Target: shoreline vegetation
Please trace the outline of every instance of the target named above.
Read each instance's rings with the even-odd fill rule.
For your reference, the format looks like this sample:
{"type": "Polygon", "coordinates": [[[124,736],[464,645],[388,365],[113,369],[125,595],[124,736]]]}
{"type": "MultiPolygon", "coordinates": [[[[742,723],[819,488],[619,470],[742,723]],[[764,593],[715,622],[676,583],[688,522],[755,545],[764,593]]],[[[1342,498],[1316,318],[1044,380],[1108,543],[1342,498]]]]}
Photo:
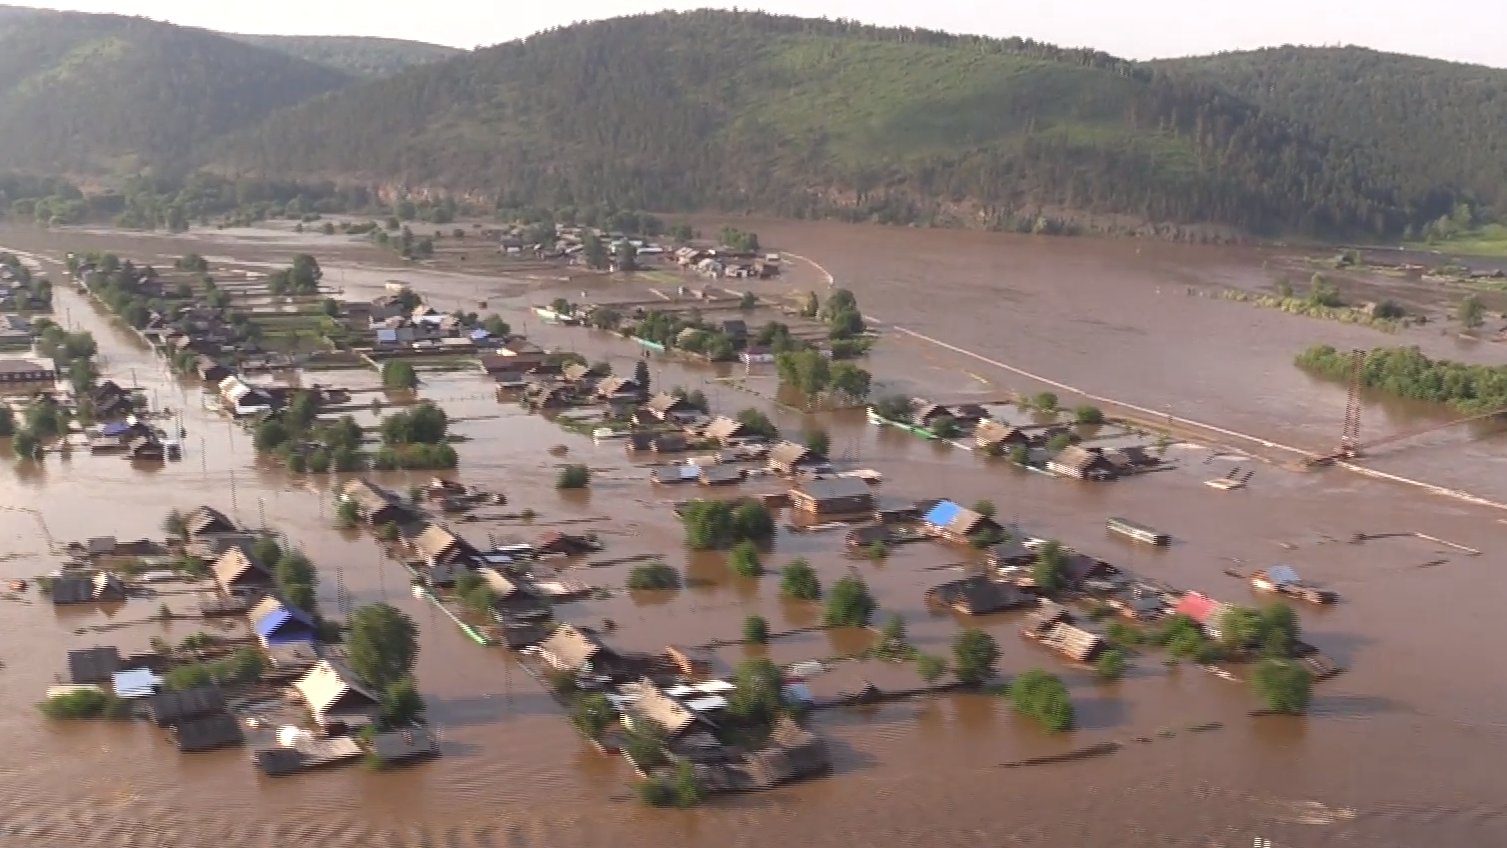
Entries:
{"type": "MultiPolygon", "coordinates": [[[[1411,399],[1448,405],[1461,413],[1470,414],[1484,413],[1507,408],[1507,366],[1470,365],[1447,360],[1432,360],[1415,347],[1374,348],[1366,353],[1360,374],[1361,383],[1364,387],[1411,399]]],[[[1329,345],[1313,345],[1296,357],[1295,364],[1306,371],[1337,380],[1350,379],[1351,355],[1329,345]]]]}

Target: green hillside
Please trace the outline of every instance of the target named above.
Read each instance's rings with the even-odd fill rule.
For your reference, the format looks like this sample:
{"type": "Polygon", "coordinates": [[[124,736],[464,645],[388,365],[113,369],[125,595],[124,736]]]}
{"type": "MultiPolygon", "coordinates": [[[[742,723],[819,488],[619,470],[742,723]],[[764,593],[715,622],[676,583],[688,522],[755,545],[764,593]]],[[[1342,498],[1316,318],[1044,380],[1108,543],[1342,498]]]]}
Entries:
{"type": "Polygon", "coordinates": [[[145,165],[187,166],[202,143],[260,121],[272,111],[349,84],[352,78],[339,71],[231,40],[209,32],[127,17],[3,9],[0,15],[0,167],[38,171],[122,173],[145,165]]]}
{"type": "Polygon", "coordinates": [[[625,207],[676,210],[709,208],[906,222],[1032,227],[1043,217],[1179,224],[1213,222],[1265,233],[1399,233],[1433,196],[1401,191],[1393,174],[1367,150],[1315,134],[1297,122],[1273,117],[1218,89],[1099,53],[1061,49],[1020,40],[995,40],[746,13],[700,11],[640,16],[574,26],[422,67],[285,112],[226,148],[219,164],[272,174],[392,183],[503,196],[502,202],[551,205],[611,202],[625,207]]]}
{"type": "Polygon", "coordinates": [[[229,34],[229,38],[259,47],[270,49],[305,60],[329,66],[361,78],[371,79],[391,76],[409,67],[439,61],[463,52],[450,47],[406,40],[368,37],[229,34]]]}
{"type": "Polygon", "coordinates": [[[1458,189],[1465,199],[1498,218],[1507,216],[1507,70],[1380,52],[1362,48],[1281,48],[1166,61],[1157,66],[1218,84],[1271,112],[1310,125],[1318,131],[1373,149],[1399,177],[1400,186],[1409,197],[1428,197],[1430,193],[1458,189]]]}

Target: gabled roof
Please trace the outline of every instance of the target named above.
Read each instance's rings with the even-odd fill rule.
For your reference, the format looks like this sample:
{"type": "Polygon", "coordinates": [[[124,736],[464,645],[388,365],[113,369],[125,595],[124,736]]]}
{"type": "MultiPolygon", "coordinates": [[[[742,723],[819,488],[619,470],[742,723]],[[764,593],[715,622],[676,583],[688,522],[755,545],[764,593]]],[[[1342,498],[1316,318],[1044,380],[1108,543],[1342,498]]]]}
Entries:
{"type": "Polygon", "coordinates": [[[1275,585],[1297,584],[1301,582],[1298,573],[1292,566],[1284,564],[1278,564],[1265,569],[1267,578],[1275,585]]]}
{"type": "Polygon", "coordinates": [[[950,500],[944,500],[939,502],[926,513],[923,519],[925,523],[945,530],[959,537],[966,537],[977,531],[983,523],[992,523],[992,520],[973,510],[965,508],[950,500]]]}
{"type": "Polygon", "coordinates": [[[254,630],[259,637],[267,638],[276,634],[286,628],[296,631],[311,632],[315,627],[313,619],[305,612],[295,607],[284,604],[280,604],[275,608],[254,620],[254,630]]]}
{"type": "Polygon", "coordinates": [[[468,557],[474,554],[474,550],[470,544],[441,525],[430,523],[424,529],[413,541],[413,546],[417,552],[432,564],[447,562],[459,558],[468,557]]]}
{"type": "Polygon", "coordinates": [[[366,480],[358,479],[347,482],[342,490],[345,497],[355,502],[358,510],[365,518],[379,513],[387,508],[395,505],[395,498],[389,493],[366,480]]]}
{"type": "Polygon", "coordinates": [[[1051,462],[1062,467],[1078,471],[1082,471],[1097,463],[1106,462],[1102,454],[1095,450],[1079,445],[1069,445],[1053,457],[1051,462]]]}
{"type": "Polygon", "coordinates": [[[222,712],[182,722],[174,728],[173,735],[175,741],[181,751],[202,751],[241,744],[243,737],[238,721],[228,713],[222,712]]]}
{"type": "Polygon", "coordinates": [[[380,703],[380,698],[363,684],[344,663],[327,658],[321,660],[304,676],[294,683],[294,687],[304,699],[316,716],[321,716],[344,699],[353,699],[374,705],[380,703]]]}
{"type": "Polygon", "coordinates": [[[554,663],[562,667],[578,669],[598,655],[606,650],[600,642],[568,624],[562,624],[547,639],[540,643],[539,648],[551,657],[554,663]]]}
{"type": "Polygon", "coordinates": [[[868,483],[859,478],[845,477],[831,477],[802,481],[795,489],[818,501],[863,497],[872,497],[872,492],[868,483]]]}
{"type": "Polygon", "coordinates": [[[804,463],[819,463],[824,459],[804,445],[786,440],[777,444],[770,449],[768,456],[771,463],[789,467],[804,463]]]}
{"type": "Polygon", "coordinates": [[[238,529],[234,522],[217,510],[208,506],[198,506],[185,517],[185,526],[190,536],[195,535],[236,532],[238,529]]]}
{"type": "Polygon", "coordinates": [[[929,594],[934,601],[943,605],[963,607],[967,613],[974,615],[984,614],[1023,605],[1033,598],[1010,584],[979,575],[943,584],[934,588],[929,594]]]}
{"type": "Polygon", "coordinates": [[[522,591],[520,587],[495,568],[483,567],[476,570],[477,575],[481,577],[485,583],[494,593],[499,600],[504,600],[522,591]]]}
{"type": "Polygon", "coordinates": [[[267,568],[256,562],[239,546],[232,546],[225,551],[214,564],[212,568],[217,584],[227,588],[244,579],[267,580],[272,576],[267,568]]]}
{"type": "Polygon", "coordinates": [[[1028,435],[1021,429],[1012,425],[992,420],[985,420],[979,424],[975,430],[975,439],[978,444],[983,445],[1011,442],[1023,443],[1029,440],[1028,435]]]}
{"type": "Polygon", "coordinates": [[[176,724],[185,720],[224,711],[225,707],[223,692],[218,685],[211,684],[181,691],[161,692],[146,699],[148,713],[154,722],[160,726],[176,724]]]}
{"type": "Polygon", "coordinates": [[[113,674],[120,669],[121,659],[118,649],[112,646],[70,650],[67,656],[70,681],[76,684],[97,683],[111,680],[113,674]]]}
{"type": "Polygon", "coordinates": [[[80,576],[66,576],[53,579],[50,591],[50,596],[54,604],[88,603],[94,600],[93,587],[92,583],[88,577],[80,576]]]}
{"type": "Polygon", "coordinates": [[[706,436],[722,442],[742,436],[748,428],[741,422],[726,416],[716,416],[705,429],[706,436]]]}
{"type": "Polygon", "coordinates": [[[1183,614],[1201,624],[1214,623],[1214,619],[1220,612],[1223,604],[1209,597],[1197,592],[1190,592],[1183,595],[1174,608],[1174,614],[1183,614]]]}
{"type": "Polygon", "coordinates": [[[634,686],[625,686],[624,689],[636,693],[639,697],[628,708],[635,716],[650,720],[660,725],[670,737],[678,735],[690,728],[698,720],[696,714],[681,702],[671,697],[648,680],[644,679],[634,686]]]}
{"type": "Polygon", "coordinates": [[[680,411],[689,409],[690,405],[684,398],[665,392],[659,392],[645,405],[650,411],[662,416],[674,411],[680,411]]]}
{"type": "Polygon", "coordinates": [[[597,385],[597,394],[604,397],[621,394],[629,394],[641,391],[639,384],[631,377],[613,376],[605,379],[597,385]]]}

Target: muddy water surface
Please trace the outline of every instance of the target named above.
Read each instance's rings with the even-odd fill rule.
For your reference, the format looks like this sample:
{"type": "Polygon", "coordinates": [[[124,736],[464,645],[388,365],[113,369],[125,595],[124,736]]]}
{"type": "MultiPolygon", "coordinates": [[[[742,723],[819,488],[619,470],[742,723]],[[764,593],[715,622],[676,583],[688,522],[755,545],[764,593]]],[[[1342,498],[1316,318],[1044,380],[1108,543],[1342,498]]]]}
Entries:
{"type": "MultiPolygon", "coordinates": [[[[1016,613],[975,620],[999,638],[1006,672],[1038,665],[1063,672],[1080,714],[1078,730],[1050,739],[985,695],[955,695],[817,716],[837,765],[833,777],[681,813],[646,811],[628,799],[626,766],[583,747],[550,700],[504,651],[472,645],[440,613],[406,594],[406,580],[361,533],[331,530],[332,476],[295,478],[257,462],[248,437],[199,407],[197,387],[178,383],[137,343],[60,286],[58,311],[100,338],[108,377],[134,380],[186,417],[186,459],[149,471],[113,457],[50,457],[40,466],[0,463],[0,576],[32,576],[56,566],[48,545],[93,535],[154,536],[166,510],[208,503],[283,532],[321,566],[321,605],[335,611],[342,586],[356,604],[385,599],[416,617],[424,640],[417,675],[443,737],[443,759],[388,774],[349,768],[274,781],[256,777],[240,751],[184,756],[144,725],[46,723],[31,708],[73,647],[180,639],[198,624],[148,622],[160,600],[97,611],[56,611],[33,595],[1,603],[0,734],[0,845],[275,846],[294,840],[339,846],[744,844],[1249,845],[1256,835],[1283,846],[1491,845],[1507,841],[1507,810],[1492,778],[1507,746],[1501,682],[1476,660],[1499,651],[1503,514],[1337,471],[1302,476],[1190,445],[1170,449],[1177,470],[1105,486],[1076,485],[987,463],[967,452],[866,425],[861,415],[773,415],[788,432],[818,423],[831,430],[835,454],[885,473],[884,497],[991,498],[1007,520],[1171,582],[1245,602],[1246,586],[1222,572],[1286,561],[1345,597],[1338,607],[1299,609],[1308,638],[1353,670],[1318,687],[1311,717],[1250,720],[1246,685],[1143,655],[1123,682],[1101,684],[1019,639],[1016,613]],[[1104,534],[1104,517],[1125,514],[1173,533],[1167,550],[1140,549],[1104,534]],[[1107,742],[1124,744],[1108,757],[1010,770],[1001,764],[1107,742]],[[1413,537],[1348,544],[1353,533],[1417,531],[1484,550],[1477,558],[1413,537]],[[1201,484],[1237,464],[1258,470],[1248,491],[1221,494],[1201,484]]],[[[1215,278],[1256,280],[1264,272],[1257,252],[770,223],[763,240],[820,261],[878,318],[1085,389],[1315,449],[1327,446],[1343,407],[1343,391],[1292,370],[1291,355],[1313,340],[1362,346],[1391,343],[1385,334],[1171,292],[1215,278]]],[[[592,443],[496,399],[479,374],[428,374],[423,390],[460,419],[462,480],[500,490],[540,515],[534,527],[496,523],[458,526],[475,540],[526,536],[582,519],[605,536],[609,557],[658,553],[691,579],[679,593],[626,593],[560,607],[561,618],[585,625],[613,618],[623,648],[736,638],[745,615],[765,615],[775,631],[810,626],[818,610],[778,599],[776,578],[737,579],[718,555],[684,553],[666,502],[693,492],[652,488],[617,445],[592,443]],[[551,486],[559,462],[585,461],[598,471],[590,492],[561,496],[551,486]]],[[[879,563],[844,558],[838,532],[781,533],[768,566],[804,555],[827,582],[856,569],[924,650],[944,653],[963,620],[924,609],[921,591],[959,573],[970,552],[917,544],[879,563]]],[[[457,305],[485,298],[533,335],[630,368],[638,350],[605,334],[539,326],[522,307],[593,283],[460,276],[390,268],[376,252],[354,246],[329,251],[328,273],[357,298],[396,276],[457,305]]],[[[895,332],[874,352],[874,371],[893,387],[957,400],[1031,386],[1016,375],[895,332]]],[[[41,252],[110,245],[125,255],[170,257],[189,249],[249,261],[281,261],[298,243],[7,232],[5,246],[41,252]]],[[[1501,434],[1461,430],[1393,455],[1397,469],[1471,489],[1500,484],[1501,434]]],[[[722,412],[754,401],[704,369],[655,360],[655,382],[702,387],[722,412]]],[[[778,661],[842,654],[865,645],[863,633],[802,633],[767,648],[778,661]]],[[[1381,404],[1368,408],[1367,428],[1411,427],[1439,413],[1381,404]]],[[[631,566],[571,569],[569,577],[619,587],[631,566]]],[[[1481,360],[1492,352],[1420,335],[1432,353],[1481,360]]],[[[805,267],[760,292],[825,283],[805,267]]],[[[401,491],[424,475],[391,474],[380,481],[401,491]]],[[[750,652],[736,645],[718,652],[730,664],[750,652]]],[[[755,372],[748,386],[773,391],[755,372]]]]}

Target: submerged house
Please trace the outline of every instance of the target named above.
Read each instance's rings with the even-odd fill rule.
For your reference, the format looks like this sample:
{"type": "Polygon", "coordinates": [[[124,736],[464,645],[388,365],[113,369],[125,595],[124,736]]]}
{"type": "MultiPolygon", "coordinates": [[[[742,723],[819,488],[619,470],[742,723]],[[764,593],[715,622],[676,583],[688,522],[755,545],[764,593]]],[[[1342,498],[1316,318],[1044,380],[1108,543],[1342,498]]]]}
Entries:
{"type": "Polygon", "coordinates": [[[115,575],[100,571],[92,576],[67,576],[55,578],[52,583],[50,595],[54,604],[59,605],[122,601],[126,600],[127,594],[124,585],[115,575]]]}
{"type": "Polygon", "coordinates": [[[544,659],[556,669],[575,672],[591,668],[600,661],[616,655],[596,638],[568,624],[562,624],[538,646],[544,659]]]}
{"type": "Polygon", "coordinates": [[[687,423],[701,417],[702,413],[688,402],[685,398],[665,392],[659,392],[644,407],[658,421],[680,424],[687,423]]]}
{"type": "Polygon", "coordinates": [[[829,752],[824,742],[818,737],[801,727],[790,716],[781,716],[774,725],[766,747],[747,756],[742,766],[749,788],[766,788],[826,772],[831,768],[829,752]]]}
{"type": "Polygon", "coordinates": [[[180,691],[160,692],[145,699],[147,711],[150,719],[160,727],[175,725],[189,720],[225,712],[226,704],[223,693],[219,686],[211,684],[180,691]]]}
{"type": "Polygon", "coordinates": [[[1035,601],[1035,597],[1020,590],[1012,584],[992,579],[982,574],[935,586],[926,593],[925,599],[929,604],[948,607],[967,615],[980,615],[1025,606],[1035,601]]]}
{"type": "Polygon", "coordinates": [[[818,472],[831,468],[827,458],[798,443],[787,441],[782,441],[771,448],[768,457],[769,468],[776,473],[787,476],[792,476],[802,471],[818,472]]]}
{"type": "Polygon", "coordinates": [[[979,533],[997,534],[1002,532],[1002,528],[996,521],[973,510],[965,508],[950,500],[942,500],[930,508],[924,515],[922,519],[925,528],[932,534],[955,542],[968,543],[979,533]]]}
{"type": "Polygon", "coordinates": [[[185,518],[185,531],[191,538],[210,535],[237,533],[241,531],[233,521],[217,510],[208,506],[200,506],[191,511],[185,518]]]}
{"type": "Polygon", "coordinates": [[[256,561],[240,546],[230,546],[212,565],[211,570],[218,585],[227,592],[233,589],[272,585],[272,575],[268,568],[256,561]]]}
{"type": "Polygon", "coordinates": [[[1221,635],[1220,626],[1223,617],[1229,606],[1197,592],[1190,591],[1184,594],[1172,609],[1173,615],[1184,615],[1196,622],[1210,638],[1219,639],[1221,635]]]}
{"type": "Polygon", "coordinates": [[[269,595],[252,608],[249,614],[253,629],[263,646],[281,645],[292,643],[312,643],[317,637],[317,627],[312,617],[304,611],[286,603],[279,598],[269,595]]]}
{"type": "Polygon", "coordinates": [[[430,523],[410,544],[419,561],[419,566],[430,585],[452,585],[459,574],[474,567],[479,562],[479,555],[475,548],[465,540],[441,525],[430,523]]]}
{"type": "Polygon", "coordinates": [[[121,667],[121,659],[118,649],[112,646],[70,650],[67,655],[70,682],[74,684],[88,684],[109,682],[121,667]]]}
{"type": "Polygon", "coordinates": [[[396,496],[366,480],[357,480],[348,481],[342,489],[342,499],[355,503],[357,512],[364,521],[373,526],[380,526],[401,521],[407,516],[407,511],[398,501],[396,496]]]}
{"type": "Polygon", "coordinates": [[[976,446],[985,450],[998,449],[1004,452],[1016,446],[1030,446],[1031,437],[1021,428],[994,420],[985,420],[975,428],[974,437],[976,446]]]}
{"type": "Polygon", "coordinates": [[[597,399],[611,403],[622,403],[635,402],[641,400],[644,394],[643,388],[631,377],[610,376],[598,382],[595,388],[594,395],[597,399]]]}
{"type": "Polygon", "coordinates": [[[817,516],[862,513],[873,511],[875,503],[869,484],[858,478],[845,477],[807,479],[788,492],[792,509],[817,516]]]}
{"type": "Polygon", "coordinates": [[[622,691],[627,698],[624,709],[624,723],[631,728],[641,721],[653,722],[663,729],[666,740],[673,740],[692,731],[703,727],[705,720],[702,714],[671,696],[647,679],[643,679],[636,683],[623,686],[622,691]]]}
{"type": "Polygon", "coordinates": [[[239,723],[236,718],[228,713],[221,712],[184,721],[171,728],[170,732],[180,751],[187,752],[206,751],[241,744],[244,739],[239,723]]]}
{"type": "Polygon", "coordinates": [[[1047,464],[1048,470],[1063,476],[1085,480],[1111,480],[1118,474],[1114,465],[1098,448],[1087,448],[1080,445],[1069,445],[1049,460],[1047,464]]]}
{"type": "Polygon", "coordinates": [[[294,688],[307,704],[317,724],[325,730],[362,727],[373,723],[381,714],[381,699],[361,682],[343,662],[326,658],[321,660],[304,676],[294,683],[294,688]]]}

